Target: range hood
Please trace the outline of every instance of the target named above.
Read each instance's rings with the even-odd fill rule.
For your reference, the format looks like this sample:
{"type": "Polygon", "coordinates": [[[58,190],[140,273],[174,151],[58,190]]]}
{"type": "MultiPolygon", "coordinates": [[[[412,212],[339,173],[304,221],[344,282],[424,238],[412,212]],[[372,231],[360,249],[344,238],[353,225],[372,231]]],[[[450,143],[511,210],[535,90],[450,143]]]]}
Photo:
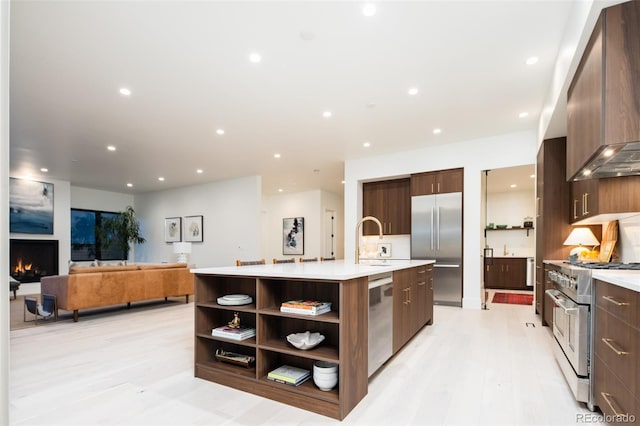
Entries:
{"type": "Polygon", "coordinates": [[[594,179],[636,175],[640,175],[640,141],[635,141],[622,144],[602,146],[591,158],[587,163],[572,179],[575,181],[589,179],[594,179]]]}

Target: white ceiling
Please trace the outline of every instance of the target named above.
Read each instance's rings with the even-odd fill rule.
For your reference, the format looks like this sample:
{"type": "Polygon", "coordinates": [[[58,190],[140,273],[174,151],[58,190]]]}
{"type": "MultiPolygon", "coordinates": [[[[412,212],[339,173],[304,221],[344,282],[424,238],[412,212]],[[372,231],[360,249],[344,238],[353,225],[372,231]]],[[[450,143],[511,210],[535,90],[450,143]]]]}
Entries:
{"type": "Polygon", "coordinates": [[[377,1],[377,15],[368,18],[361,15],[362,2],[128,1],[11,1],[10,124],[11,175],[68,180],[74,185],[121,192],[139,193],[249,175],[263,175],[263,193],[292,192],[320,188],[341,194],[344,160],[536,128],[573,1],[377,1]],[[247,58],[254,51],[262,54],[262,63],[253,64],[247,58]],[[524,60],[533,55],[540,57],[538,64],[528,67],[524,60]],[[131,88],[132,96],[124,97],[117,92],[122,87],[131,88]],[[410,86],[420,89],[416,96],[406,94],[410,86]],[[333,112],[331,119],[321,116],[326,109],[333,112]],[[107,152],[106,145],[116,145],[116,152],[107,152]],[[433,135],[433,128],[442,128],[442,134],[433,135]],[[530,114],[524,119],[518,116],[523,110],[530,114]],[[226,130],[223,136],[216,135],[217,128],[226,130]],[[43,176],[41,166],[50,170],[43,176]]]}

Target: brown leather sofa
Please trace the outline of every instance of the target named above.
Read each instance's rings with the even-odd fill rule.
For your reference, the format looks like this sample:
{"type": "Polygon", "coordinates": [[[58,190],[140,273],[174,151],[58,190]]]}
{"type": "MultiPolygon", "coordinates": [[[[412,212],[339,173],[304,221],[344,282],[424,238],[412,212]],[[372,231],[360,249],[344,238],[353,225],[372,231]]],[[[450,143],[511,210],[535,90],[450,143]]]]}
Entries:
{"type": "Polygon", "coordinates": [[[70,267],[69,275],[48,276],[41,279],[41,294],[51,294],[56,296],[57,308],[74,312],[74,321],[78,322],[79,310],[127,303],[129,307],[131,302],[179,296],[185,296],[187,304],[190,295],[194,294],[194,277],[185,264],[137,264],[118,266],[70,267]]]}

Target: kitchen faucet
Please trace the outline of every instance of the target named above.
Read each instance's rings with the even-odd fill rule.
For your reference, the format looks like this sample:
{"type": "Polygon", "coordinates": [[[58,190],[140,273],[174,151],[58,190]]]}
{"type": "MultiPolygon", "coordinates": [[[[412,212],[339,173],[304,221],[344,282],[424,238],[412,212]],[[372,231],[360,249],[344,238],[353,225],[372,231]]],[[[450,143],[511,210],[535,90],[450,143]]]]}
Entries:
{"type": "Polygon", "coordinates": [[[378,224],[379,231],[379,238],[382,239],[383,237],[382,225],[378,219],[372,216],[366,216],[359,220],[356,227],[356,239],[355,260],[355,264],[359,264],[360,242],[360,236],[359,229],[363,222],[368,221],[372,221],[378,224]]]}
{"type": "Polygon", "coordinates": [[[503,255],[506,256],[508,255],[507,245],[505,243],[504,246],[503,255]]]}

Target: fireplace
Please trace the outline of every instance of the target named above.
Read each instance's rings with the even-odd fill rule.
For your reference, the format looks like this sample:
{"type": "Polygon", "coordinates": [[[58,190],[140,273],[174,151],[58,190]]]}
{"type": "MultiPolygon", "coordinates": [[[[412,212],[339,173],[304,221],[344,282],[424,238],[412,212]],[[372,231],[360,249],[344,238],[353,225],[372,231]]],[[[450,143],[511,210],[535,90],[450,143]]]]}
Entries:
{"type": "Polygon", "coordinates": [[[45,276],[58,274],[58,240],[10,239],[10,275],[15,279],[23,283],[35,282],[39,282],[41,277],[45,276]]]}

